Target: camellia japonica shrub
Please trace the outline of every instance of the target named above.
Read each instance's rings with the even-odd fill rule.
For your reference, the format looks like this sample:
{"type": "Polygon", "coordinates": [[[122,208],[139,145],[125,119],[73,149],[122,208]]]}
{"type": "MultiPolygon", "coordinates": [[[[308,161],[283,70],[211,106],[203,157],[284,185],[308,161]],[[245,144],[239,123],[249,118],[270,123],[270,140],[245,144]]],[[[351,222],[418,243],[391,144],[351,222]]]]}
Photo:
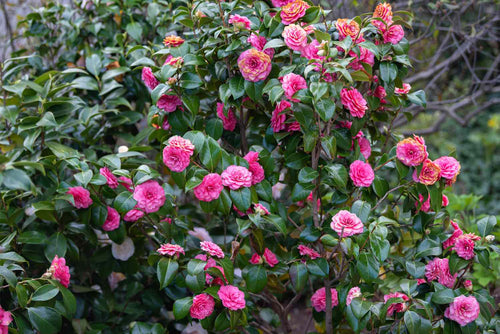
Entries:
{"type": "Polygon", "coordinates": [[[470,282],[475,264],[490,270],[490,252],[498,252],[492,233],[497,221],[494,216],[482,217],[466,230],[460,218],[448,215],[446,194],[460,175],[460,163],[452,156],[436,156],[419,136],[404,137],[392,131],[392,121],[412,103],[425,107],[425,93],[403,82],[410,65],[405,31],[412,14],[392,11],[390,3],[379,3],[373,12],[353,18],[325,19],[334,14],[303,0],[243,1],[200,1],[173,3],[173,24],[161,43],[133,47],[126,51],[151,94],[146,135],[133,139],[134,145],[97,151],[89,148],[79,152],[71,141],[43,139],[37,163],[6,164],[2,173],[2,239],[0,251],[0,303],[0,333],[124,333],[204,332],[283,333],[307,332],[454,333],[494,332],[498,327],[491,293],[470,282]],[[43,170],[33,181],[29,176],[43,170]]]}

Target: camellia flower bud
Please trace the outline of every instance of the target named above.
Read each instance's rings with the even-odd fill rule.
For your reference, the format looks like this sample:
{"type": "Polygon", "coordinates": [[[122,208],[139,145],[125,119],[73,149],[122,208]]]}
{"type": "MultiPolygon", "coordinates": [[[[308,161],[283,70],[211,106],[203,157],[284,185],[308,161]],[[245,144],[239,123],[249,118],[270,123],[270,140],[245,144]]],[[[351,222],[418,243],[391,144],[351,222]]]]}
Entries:
{"type": "Polygon", "coordinates": [[[123,153],[128,152],[128,147],[124,145],[120,146],[118,149],[118,153],[123,153]]]}
{"type": "Polygon", "coordinates": [[[468,291],[472,291],[473,289],[473,285],[471,281],[469,280],[465,280],[463,284],[465,289],[468,291]]]}
{"type": "Polygon", "coordinates": [[[172,77],[168,79],[167,83],[170,85],[172,85],[176,83],[177,81],[177,79],[173,77],[172,77]]]}
{"type": "Polygon", "coordinates": [[[490,243],[494,241],[495,240],[495,236],[493,235],[487,235],[485,238],[486,242],[490,243]]]}

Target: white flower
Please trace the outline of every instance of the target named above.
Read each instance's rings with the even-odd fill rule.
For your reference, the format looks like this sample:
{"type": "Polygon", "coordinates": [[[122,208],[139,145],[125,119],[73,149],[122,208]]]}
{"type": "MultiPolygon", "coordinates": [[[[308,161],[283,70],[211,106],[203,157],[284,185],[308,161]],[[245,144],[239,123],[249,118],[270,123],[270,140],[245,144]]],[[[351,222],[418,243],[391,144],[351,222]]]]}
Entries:
{"type": "Polygon", "coordinates": [[[119,146],[118,151],[118,153],[124,153],[129,151],[127,150],[129,150],[127,146],[123,145],[121,146],[119,146]]]}
{"type": "Polygon", "coordinates": [[[122,244],[117,244],[113,242],[112,245],[112,254],[114,258],[123,261],[127,261],[134,253],[135,249],[134,244],[131,238],[127,237],[122,244]]]}

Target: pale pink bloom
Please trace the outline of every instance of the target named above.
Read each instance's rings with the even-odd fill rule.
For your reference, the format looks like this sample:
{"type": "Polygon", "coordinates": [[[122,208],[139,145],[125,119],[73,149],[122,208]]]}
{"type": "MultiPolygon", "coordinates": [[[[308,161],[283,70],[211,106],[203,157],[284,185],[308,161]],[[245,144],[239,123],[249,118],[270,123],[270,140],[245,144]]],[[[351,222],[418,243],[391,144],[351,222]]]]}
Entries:
{"type": "Polygon", "coordinates": [[[201,320],[204,319],[212,314],[214,309],[215,303],[213,297],[205,293],[194,296],[192,304],[190,308],[190,314],[192,318],[201,320]]]}
{"type": "Polygon", "coordinates": [[[314,59],[317,60],[322,60],[326,57],[318,55],[320,45],[322,45],[315,39],[308,44],[304,47],[302,48],[301,52],[301,56],[302,56],[310,60],[314,59]]]}
{"type": "Polygon", "coordinates": [[[300,24],[303,29],[305,30],[308,35],[313,34],[315,31],[315,27],[313,25],[309,25],[309,24],[305,22],[301,22],[300,24]]]}
{"type": "Polygon", "coordinates": [[[255,253],[254,253],[249,261],[252,264],[258,264],[262,263],[262,260],[259,254],[255,253]]]}
{"type": "Polygon", "coordinates": [[[112,231],[118,228],[120,224],[120,216],[118,212],[118,211],[113,208],[108,206],[107,209],[108,214],[106,219],[101,228],[105,231],[112,231]]]}
{"type": "Polygon", "coordinates": [[[274,267],[275,265],[279,263],[279,262],[276,256],[272,251],[267,248],[265,248],[263,255],[263,257],[270,267],[274,267]]]}
{"type": "Polygon", "coordinates": [[[244,158],[249,164],[249,168],[248,169],[252,174],[252,185],[258,184],[259,183],[264,179],[265,175],[265,173],[263,167],[258,163],[259,159],[259,153],[257,152],[251,151],[245,155],[244,158]]]}
{"type": "Polygon", "coordinates": [[[172,55],[168,55],[164,63],[164,65],[168,65],[179,68],[183,63],[183,58],[181,57],[173,57],[172,55]]]}
{"type": "Polygon", "coordinates": [[[181,172],[185,170],[189,166],[190,162],[190,155],[181,149],[169,145],[164,148],[163,153],[163,162],[171,171],[176,172],[181,172]]]}
{"type": "MultiPolygon", "coordinates": [[[[394,303],[389,306],[389,307],[387,311],[387,316],[391,316],[395,313],[399,312],[403,312],[405,309],[405,304],[403,303],[394,303]]],[[[408,301],[409,297],[406,295],[402,293],[398,292],[394,292],[386,295],[384,295],[384,302],[386,303],[392,298],[400,298],[404,300],[404,301],[408,301]]]]}
{"type": "Polygon", "coordinates": [[[288,25],[294,23],[298,20],[305,15],[306,11],[310,6],[305,2],[301,0],[297,0],[290,2],[283,6],[281,10],[280,16],[284,25],[288,25]]]}
{"type": "Polygon", "coordinates": [[[84,208],[88,208],[93,202],[90,196],[90,192],[84,188],[80,186],[76,186],[78,187],[70,187],[66,194],[68,194],[72,195],[74,200],[74,205],[77,209],[84,208]]]}
{"type": "Polygon", "coordinates": [[[434,161],[435,164],[439,166],[441,170],[440,175],[440,177],[442,177],[446,179],[454,179],[460,172],[461,166],[460,164],[455,158],[447,156],[443,156],[435,160],[434,161]]]}
{"type": "Polygon", "coordinates": [[[182,105],[182,101],[181,100],[177,95],[169,95],[163,94],[160,98],[157,103],[157,107],[165,111],[166,112],[174,112],[177,108],[177,107],[182,105]]]}
{"type": "MultiPolygon", "coordinates": [[[[315,291],[311,298],[311,304],[315,309],[318,312],[324,312],[326,309],[326,289],[323,287],[315,291]]],[[[338,305],[338,293],[336,289],[331,288],[331,304],[332,308],[338,305]]]]}
{"type": "Polygon", "coordinates": [[[395,93],[398,94],[407,94],[409,93],[411,89],[411,85],[407,83],[403,83],[402,88],[395,87],[395,93]]]}
{"type": "Polygon", "coordinates": [[[349,174],[352,181],[355,186],[360,187],[369,187],[372,183],[374,179],[374,172],[370,164],[359,160],[355,160],[350,166],[349,174]]]}
{"type": "Polygon", "coordinates": [[[227,112],[227,117],[224,113],[224,104],[222,103],[217,103],[217,116],[221,119],[223,123],[223,127],[225,130],[232,131],[235,129],[237,122],[234,112],[230,109],[227,112]]]}
{"type": "Polygon", "coordinates": [[[247,42],[251,45],[258,50],[263,52],[265,53],[272,59],[276,51],[272,48],[268,48],[264,50],[264,47],[267,42],[267,39],[263,36],[259,36],[254,33],[250,33],[252,34],[247,38],[247,42]]]}
{"type": "Polygon", "coordinates": [[[152,213],[158,211],[164,203],[166,198],[164,190],[155,180],[150,180],[136,186],[134,190],[133,197],[137,202],[137,207],[143,210],[147,213],[152,213]]]}
{"type": "Polygon", "coordinates": [[[463,283],[464,288],[468,291],[472,291],[473,289],[473,285],[471,281],[469,280],[465,280],[463,283]]]}
{"type": "Polygon", "coordinates": [[[451,221],[451,224],[454,229],[454,231],[452,235],[445,241],[443,243],[443,248],[446,249],[454,245],[457,238],[463,235],[463,231],[462,231],[457,223],[453,221],[451,221]]]}
{"type": "Polygon", "coordinates": [[[194,152],[195,147],[191,142],[189,139],[185,139],[182,137],[176,135],[171,137],[168,140],[168,145],[176,148],[180,149],[191,156],[195,153],[194,152]]]}
{"type": "Polygon", "coordinates": [[[446,258],[442,259],[438,258],[434,258],[433,260],[428,263],[425,267],[425,275],[428,281],[438,280],[439,283],[449,288],[453,288],[457,275],[451,275],[449,268],[449,260],[446,258]]]}
{"type": "Polygon", "coordinates": [[[341,102],[350,112],[352,116],[357,118],[361,118],[365,115],[365,111],[368,109],[366,100],[365,100],[360,92],[353,87],[349,89],[344,87],[341,91],[341,102]]]}
{"type": "Polygon", "coordinates": [[[307,44],[307,34],[305,30],[300,26],[295,24],[290,25],[285,27],[282,33],[282,37],[283,37],[286,45],[291,49],[297,51],[301,51],[307,44]]]}
{"type": "Polygon", "coordinates": [[[147,87],[152,90],[156,88],[157,87],[159,83],[155,76],[154,75],[151,68],[147,67],[143,67],[142,72],[142,80],[147,87]]]}
{"type": "Polygon", "coordinates": [[[359,43],[364,41],[363,35],[360,31],[360,27],[356,21],[348,19],[338,19],[335,24],[336,27],[339,34],[339,39],[340,41],[344,40],[349,35],[355,43],[359,43]]]}
{"type": "Polygon", "coordinates": [[[266,207],[259,203],[255,203],[254,205],[253,203],[254,208],[254,212],[260,214],[261,216],[264,215],[269,215],[270,213],[266,207]]]}
{"type": "Polygon", "coordinates": [[[421,137],[414,135],[414,138],[407,138],[397,143],[396,154],[397,158],[406,166],[417,166],[424,162],[428,155],[427,152],[425,142],[421,137]]]}
{"type": "Polygon", "coordinates": [[[376,8],[373,14],[373,18],[378,18],[382,19],[385,23],[385,25],[382,21],[374,20],[373,19],[372,24],[377,27],[383,31],[386,29],[386,24],[389,25],[393,23],[392,17],[393,17],[391,4],[385,3],[379,3],[376,8]]]}
{"type": "Polygon", "coordinates": [[[131,209],[133,210],[128,211],[123,218],[124,221],[130,222],[134,222],[143,217],[144,216],[144,212],[140,210],[135,209],[131,209]]]}
{"type": "Polygon", "coordinates": [[[309,258],[313,260],[320,257],[322,256],[315,250],[304,245],[300,245],[298,246],[299,254],[301,254],[299,255],[311,257],[309,258]]]}
{"type": "Polygon", "coordinates": [[[49,273],[51,274],[51,277],[59,281],[63,286],[67,288],[69,285],[70,281],[70,277],[69,268],[66,264],[66,260],[62,257],[60,258],[56,255],[53,260],[49,269],[49,273]]]}
{"type": "Polygon", "coordinates": [[[340,237],[348,237],[353,235],[362,233],[364,228],[363,224],[356,214],[350,212],[346,210],[341,210],[332,218],[331,227],[334,231],[338,233],[340,237]]]}
{"type": "Polygon", "coordinates": [[[452,249],[455,250],[458,256],[467,260],[473,259],[475,255],[474,250],[475,245],[474,241],[466,234],[458,237],[455,241],[454,245],[452,249]]]}
{"type": "Polygon", "coordinates": [[[432,185],[439,180],[441,171],[440,167],[433,162],[429,159],[426,159],[423,164],[422,170],[421,171],[418,177],[419,182],[426,185],[432,185]]]}
{"type": "Polygon", "coordinates": [[[445,311],[444,315],[445,317],[458,323],[462,326],[465,326],[470,323],[474,321],[478,318],[480,312],[480,308],[479,304],[474,296],[467,297],[463,295],[455,297],[453,301],[445,311]]]}
{"type": "Polygon", "coordinates": [[[192,231],[188,231],[188,234],[202,241],[210,241],[212,242],[213,240],[208,232],[205,228],[201,227],[194,227],[192,231]]]}
{"type": "Polygon", "coordinates": [[[243,29],[250,30],[251,28],[251,22],[247,17],[241,16],[237,14],[233,14],[235,15],[230,15],[230,17],[228,21],[229,24],[233,24],[234,27],[238,29],[243,29]]]}
{"type": "Polygon", "coordinates": [[[402,26],[400,25],[391,25],[387,30],[383,32],[383,35],[384,43],[388,43],[397,44],[401,41],[404,36],[404,31],[402,26]]]}
{"type": "Polygon", "coordinates": [[[286,115],[284,111],[289,108],[291,107],[291,105],[288,101],[284,100],[279,102],[278,102],[272,114],[271,121],[271,128],[272,126],[274,132],[278,132],[285,129],[286,125],[285,123],[286,121],[286,115]]]}
{"type": "Polygon", "coordinates": [[[360,152],[366,160],[367,159],[371,156],[371,147],[369,141],[369,140],[364,137],[357,139],[358,144],[360,147],[360,152]]]}
{"type": "Polygon", "coordinates": [[[128,191],[132,192],[133,184],[132,180],[131,179],[124,176],[120,176],[118,179],[119,184],[123,185],[128,191]]]}
{"type": "Polygon", "coordinates": [[[156,251],[161,255],[175,256],[179,257],[181,253],[182,254],[184,255],[185,253],[184,249],[182,246],[168,243],[166,244],[162,244],[160,248],[156,251]]]}
{"type": "Polygon", "coordinates": [[[201,249],[206,252],[213,256],[220,258],[224,258],[224,253],[220,247],[214,243],[210,241],[202,241],[200,244],[201,249]]]}
{"type": "Polygon", "coordinates": [[[272,3],[274,7],[280,7],[284,6],[289,3],[295,1],[293,0],[272,0],[272,3]]]}
{"type": "Polygon", "coordinates": [[[346,300],[346,305],[350,305],[353,299],[356,298],[360,297],[362,296],[361,291],[359,287],[354,287],[349,290],[346,300]]]}
{"type": "Polygon", "coordinates": [[[355,58],[351,61],[350,66],[355,70],[360,70],[364,69],[362,65],[363,62],[372,66],[374,65],[374,54],[369,50],[365,48],[361,47],[359,47],[360,51],[359,56],[355,53],[357,52],[351,51],[349,52],[349,56],[355,58]]]}
{"type": "Polygon", "coordinates": [[[0,305],[0,334],[8,334],[8,327],[10,323],[11,323],[13,319],[11,313],[7,311],[5,311],[0,305]]]}
{"type": "Polygon", "coordinates": [[[236,190],[245,187],[250,187],[252,184],[252,174],[247,168],[242,166],[230,165],[223,171],[221,175],[222,179],[222,184],[228,187],[232,190],[236,190]]]}
{"type": "Polygon", "coordinates": [[[292,97],[295,93],[302,89],[307,89],[306,80],[302,76],[292,73],[290,73],[280,78],[285,95],[288,99],[294,102],[300,102],[300,100],[292,97]]]}
{"type": "Polygon", "coordinates": [[[197,186],[193,190],[194,194],[197,199],[201,201],[208,202],[218,199],[223,189],[222,180],[221,175],[214,173],[210,173],[212,174],[205,175],[202,182],[197,186]]]}
{"type": "Polygon", "coordinates": [[[253,82],[257,82],[266,79],[270,72],[272,68],[271,59],[268,54],[265,53],[256,49],[252,48],[243,52],[238,59],[238,66],[242,75],[245,80],[253,82]]]}
{"type": "Polygon", "coordinates": [[[229,309],[229,310],[236,311],[240,309],[244,309],[246,304],[245,301],[245,297],[244,293],[234,286],[230,285],[224,285],[226,286],[221,286],[218,292],[218,295],[222,302],[223,306],[229,309]]]}
{"type": "Polygon", "coordinates": [[[117,179],[107,167],[102,167],[104,168],[100,168],[100,174],[104,176],[109,187],[113,189],[117,188],[118,186],[118,181],[117,179]]]}

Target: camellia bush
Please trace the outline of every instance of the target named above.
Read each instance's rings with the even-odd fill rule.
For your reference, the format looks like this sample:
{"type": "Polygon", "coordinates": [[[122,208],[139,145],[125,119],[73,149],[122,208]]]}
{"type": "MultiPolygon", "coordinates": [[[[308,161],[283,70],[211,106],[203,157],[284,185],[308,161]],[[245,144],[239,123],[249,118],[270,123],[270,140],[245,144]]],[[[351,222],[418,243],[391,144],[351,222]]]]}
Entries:
{"type": "MultiPolygon", "coordinates": [[[[487,215],[465,226],[461,215],[450,215],[446,194],[460,175],[460,163],[452,156],[436,156],[419,136],[403,137],[392,131],[393,120],[411,104],[425,107],[425,93],[403,82],[410,66],[406,33],[412,14],[393,11],[389,3],[378,4],[373,13],[327,21],[328,12],[308,1],[273,0],[271,4],[261,1],[212,1],[172,2],[172,31],[146,45],[123,46],[122,66],[106,68],[100,55],[87,57],[85,69],[73,66],[62,72],[48,72],[31,81],[13,82],[3,88],[0,229],[0,333],[135,333],[196,332],[293,333],[297,332],[468,333],[499,331],[495,302],[489,291],[472,282],[474,269],[493,272],[491,260],[498,251],[493,233],[498,219],[487,215]],[[148,115],[139,113],[123,96],[139,76],[152,95],[148,115]],[[119,133],[144,117],[147,123],[130,133],[119,133]],[[109,107],[104,113],[93,107],[93,102],[109,107]]],[[[16,71],[19,58],[2,70],[2,79],[16,71]]],[[[129,34],[143,30],[131,17],[129,34]]]]}

